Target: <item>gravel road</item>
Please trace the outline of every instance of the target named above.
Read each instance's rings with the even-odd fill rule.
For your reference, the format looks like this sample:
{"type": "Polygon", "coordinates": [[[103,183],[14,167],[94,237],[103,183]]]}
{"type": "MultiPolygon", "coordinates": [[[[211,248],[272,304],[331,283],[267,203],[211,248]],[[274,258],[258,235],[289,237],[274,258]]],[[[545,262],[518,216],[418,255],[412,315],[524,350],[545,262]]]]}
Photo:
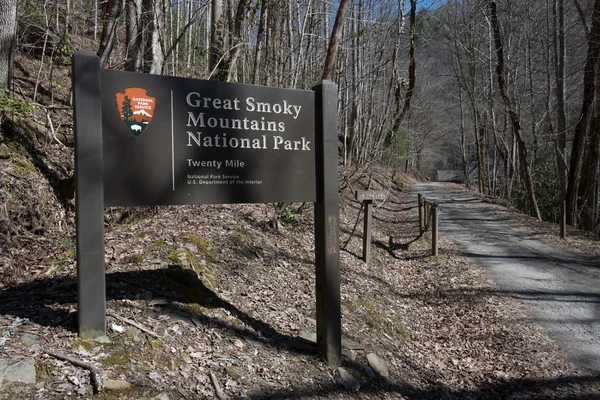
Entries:
{"type": "Polygon", "coordinates": [[[572,361],[593,374],[600,374],[600,263],[596,260],[584,260],[537,241],[534,236],[516,228],[514,221],[499,216],[494,206],[463,190],[439,183],[417,183],[412,190],[440,203],[439,225],[440,234],[457,242],[463,252],[488,270],[501,291],[508,296],[519,298],[528,307],[532,319],[546,328],[554,339],[562,345],[572,361]]]}

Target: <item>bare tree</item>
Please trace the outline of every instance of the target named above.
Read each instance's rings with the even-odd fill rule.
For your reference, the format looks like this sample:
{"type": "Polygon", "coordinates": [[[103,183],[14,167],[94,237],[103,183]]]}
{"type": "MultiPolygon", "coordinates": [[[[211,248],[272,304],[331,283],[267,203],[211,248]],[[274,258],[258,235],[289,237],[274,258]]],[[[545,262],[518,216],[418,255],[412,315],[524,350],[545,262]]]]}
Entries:
{"type": "Polygon", "coordinates": [[[492,1],[490,4],[490,21],[492,26],[497,57],[497,62],[496,71],[498,82],[498,86],[509,117],[512,125],[512,129],[517,143],[520,159],[522,174],[526,187],[532,215],[541,221],[541,217],[536,198],[533,179],[531,173],[526,146],[522,137],[520,117],[514,102],[511,98],[505,83],[504,52],[499,22],[497,15],[497,9],[496,2],[492,1]]]}

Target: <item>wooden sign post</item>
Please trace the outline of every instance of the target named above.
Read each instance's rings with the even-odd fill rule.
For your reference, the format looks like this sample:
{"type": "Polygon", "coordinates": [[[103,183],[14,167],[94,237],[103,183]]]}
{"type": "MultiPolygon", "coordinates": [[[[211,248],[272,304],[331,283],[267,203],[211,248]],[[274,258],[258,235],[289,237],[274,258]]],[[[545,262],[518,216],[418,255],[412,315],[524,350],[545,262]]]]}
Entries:
{"type": "Polygon", "coordinates": [[[384,200],[387,196],[387,192],[384,190],[379,190],[377,191],[357,191],[355,196],[357,200],[362,202],[364,207],[364,216],[363,223],[364,221],[363,236],[363,256],[362,258],[365,263],[368,263],[370,259],[370,252],[372,233],[371,225],[372,221],[372,205],[374,199],[384,200]]]}
{"type": "Polygon", "coordinates": [[[78,295],[78,317],[79,333],[82,338],[93,338],[105,335],[106,325],[104,222],[103,160],[101,106],[100,60],[94,53],[84,52],[73,58],[73,73],[77,80],[74,84],[74,126],[76,131],[75,142],[76,216],[77,287],[78,295]]]}
{"type": "Polygon", "coordinates": [[[320,354],[332,365],[341,366],[341,319],[339,241],[339,191],[337,144],[337,90],[335,84],[329,81],[323,81],[321,85],[315,87],[316,134],[317,150],[316,156],[317,172],[317,200],[315,204],[315,243],[317,346],[320,354]]]}

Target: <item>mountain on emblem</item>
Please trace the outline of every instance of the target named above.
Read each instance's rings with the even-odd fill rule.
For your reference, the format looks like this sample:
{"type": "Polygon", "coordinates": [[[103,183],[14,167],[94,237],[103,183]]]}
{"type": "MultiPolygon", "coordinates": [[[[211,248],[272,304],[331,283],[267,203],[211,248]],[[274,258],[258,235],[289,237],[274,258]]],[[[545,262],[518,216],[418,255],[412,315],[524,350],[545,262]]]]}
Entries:
{"type": "Polygon", "coordinates": [[[135,136],[140,136],[148,126],[153,117],[154,111],[156,105],[155,98],[147,95],[146,89],[137,87],[125,88],[123,93],[119,92],[116,93],[116,105],[121,119],[130,132],[135,136]]]}

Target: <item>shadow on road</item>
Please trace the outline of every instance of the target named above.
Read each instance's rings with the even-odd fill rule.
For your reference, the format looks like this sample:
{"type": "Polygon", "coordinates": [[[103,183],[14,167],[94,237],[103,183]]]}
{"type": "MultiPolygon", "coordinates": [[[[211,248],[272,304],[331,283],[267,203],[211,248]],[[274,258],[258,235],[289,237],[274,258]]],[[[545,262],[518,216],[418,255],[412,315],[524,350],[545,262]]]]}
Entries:
{"type": "MultiPolygon", "coordinates": [[[[567,376],[554,379],[540,380],[527,379],[500,381],[471,390],[454,391],[442,386],[419,388],[406,385],[392,383],[385,380],[374,381],[361,383],[360,393],[364,396],[375,396],[369,398],[382,398],[387,394],[400,394],[409,398],[422,400],[443,399],[499,400],[504,399],[525,399],[530,398],[534,399],[571,400],[598,400],[597,395],[592,394],[586,395],[585,391],[581,391],[582,387],[600,382],[600,376],[589,377],[567,376]],[[579,394],[574,395],[569,393],[574,388],[579,389],[579,394]]],[[[338,394],[348,393],[339,384],[332,384],[316,388],[309,386],[271,392],[267,395],[255,398],[275,400],[276,399],[302,399],[315,396],[322,398],[329,398],[338,394]]]]}

